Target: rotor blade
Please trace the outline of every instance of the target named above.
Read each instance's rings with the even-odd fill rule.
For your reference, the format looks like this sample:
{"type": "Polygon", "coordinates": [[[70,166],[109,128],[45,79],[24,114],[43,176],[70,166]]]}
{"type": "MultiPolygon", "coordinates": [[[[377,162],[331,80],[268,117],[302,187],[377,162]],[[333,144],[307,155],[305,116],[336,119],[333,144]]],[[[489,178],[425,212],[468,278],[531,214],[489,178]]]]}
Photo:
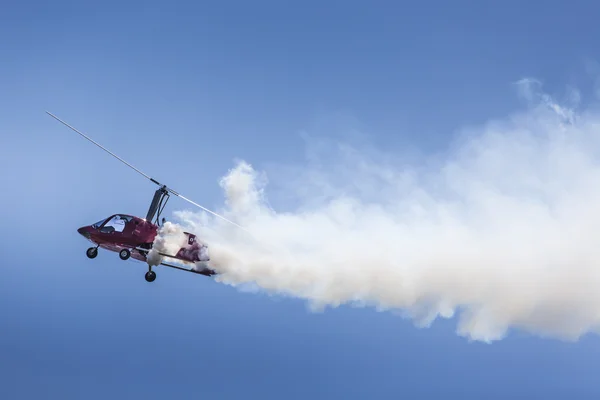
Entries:
{"type": "Polygon", "coordinates": [[[248,233],[250,233],[247,229],[236,223],[212,211],[185,197],[184,196],[177,193],[173,193],[182,199],[214,215],[218,217],[231,224],[232,224],[248,233]]]}
{"type": "Polygon", "coordinates": [[[51,113],[47,111],[45,112],[55,119],[71,129],[82,136],[102,149],[128,166],[133,169],[140,174],[153,182],[158,183],[153,179],[149,176],[124,160],[101,145],[90,138],[86,135],[51,113]]]}
{"type": "MultiPolygon", "coordinates": [[[[159,185],[163,185],[157,181],[133,166],[112,152],[93,140],[89,137],[75,128],[51,113],[47,111],[45,112],[55,119],[74,131],[88,140],[108,153],[120,161],[151,181],[159,185]]],[[[212,214],[237,227],[249,233],[250,233],[247,229],[232,221],[212,211],[189,199],[175,191],[165,186],[166,189],[170,192],[184,200],[212,214]]]]}

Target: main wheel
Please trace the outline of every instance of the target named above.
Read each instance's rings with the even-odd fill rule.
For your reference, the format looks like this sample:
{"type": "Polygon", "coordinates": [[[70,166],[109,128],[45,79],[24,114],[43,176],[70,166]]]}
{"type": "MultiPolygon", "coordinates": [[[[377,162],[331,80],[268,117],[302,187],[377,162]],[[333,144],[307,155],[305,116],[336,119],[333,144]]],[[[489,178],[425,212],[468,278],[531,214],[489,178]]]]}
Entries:
{"type": "Polygon", "coordinates": [[[128,249],[124,249],[120,251],[119,255],[122,260],[128,260],[131,255],[130,251],[128,249]]]}
{"type": "Polygon", "coordinates": [[[95,258],[98,254],[98,252],[97,248],[93,247],[87,249],[86,253],[87,257],[91,259],[95,258]]]}
{"type": "Polygon", "coordinates": [[[153,271],[147,271],[145,275],[145,280],[148,282],[153,282],[156,278],[156,273],[153,271]]]}

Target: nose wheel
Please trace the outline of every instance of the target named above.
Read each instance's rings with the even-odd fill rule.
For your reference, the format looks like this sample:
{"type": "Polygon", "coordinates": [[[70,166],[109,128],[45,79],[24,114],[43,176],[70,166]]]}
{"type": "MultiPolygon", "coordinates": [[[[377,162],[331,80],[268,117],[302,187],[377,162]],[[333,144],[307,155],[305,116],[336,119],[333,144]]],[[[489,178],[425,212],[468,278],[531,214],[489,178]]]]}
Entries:
{"type": "Polygon", "coordinates": [[[95,258],[98,254],[98,250],[97,247],[90,247],[86,252],[87,257],[91,259],[95,258]]]}

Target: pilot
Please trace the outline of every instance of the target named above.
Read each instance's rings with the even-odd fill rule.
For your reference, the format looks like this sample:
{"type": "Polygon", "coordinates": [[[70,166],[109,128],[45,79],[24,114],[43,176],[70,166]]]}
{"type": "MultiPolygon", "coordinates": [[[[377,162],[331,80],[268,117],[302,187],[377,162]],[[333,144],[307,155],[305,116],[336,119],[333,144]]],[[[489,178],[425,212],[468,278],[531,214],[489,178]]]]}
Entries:
{"type": "Polygon", "coordinates": [[[114,227],[116,231],[121,232],[123,231],[125,225],[125,221],[126,222],[124,218],[118,215],[111,220],[111,221],[110,225],[114,227]]]}

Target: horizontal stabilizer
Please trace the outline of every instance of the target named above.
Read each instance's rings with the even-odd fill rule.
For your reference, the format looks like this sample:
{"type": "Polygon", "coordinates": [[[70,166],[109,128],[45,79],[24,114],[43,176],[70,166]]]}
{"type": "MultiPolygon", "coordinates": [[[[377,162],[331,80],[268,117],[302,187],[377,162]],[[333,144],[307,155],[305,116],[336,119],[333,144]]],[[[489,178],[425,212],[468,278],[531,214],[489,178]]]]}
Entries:
{"type": "Polygon", "coordinates": [[[171,264],[162,262],[160,265],[180,270],[194,273],[210,277],[216,274],[215,272],[207,268],[202,270],[199,270],[189,269],[171,264]]]}

